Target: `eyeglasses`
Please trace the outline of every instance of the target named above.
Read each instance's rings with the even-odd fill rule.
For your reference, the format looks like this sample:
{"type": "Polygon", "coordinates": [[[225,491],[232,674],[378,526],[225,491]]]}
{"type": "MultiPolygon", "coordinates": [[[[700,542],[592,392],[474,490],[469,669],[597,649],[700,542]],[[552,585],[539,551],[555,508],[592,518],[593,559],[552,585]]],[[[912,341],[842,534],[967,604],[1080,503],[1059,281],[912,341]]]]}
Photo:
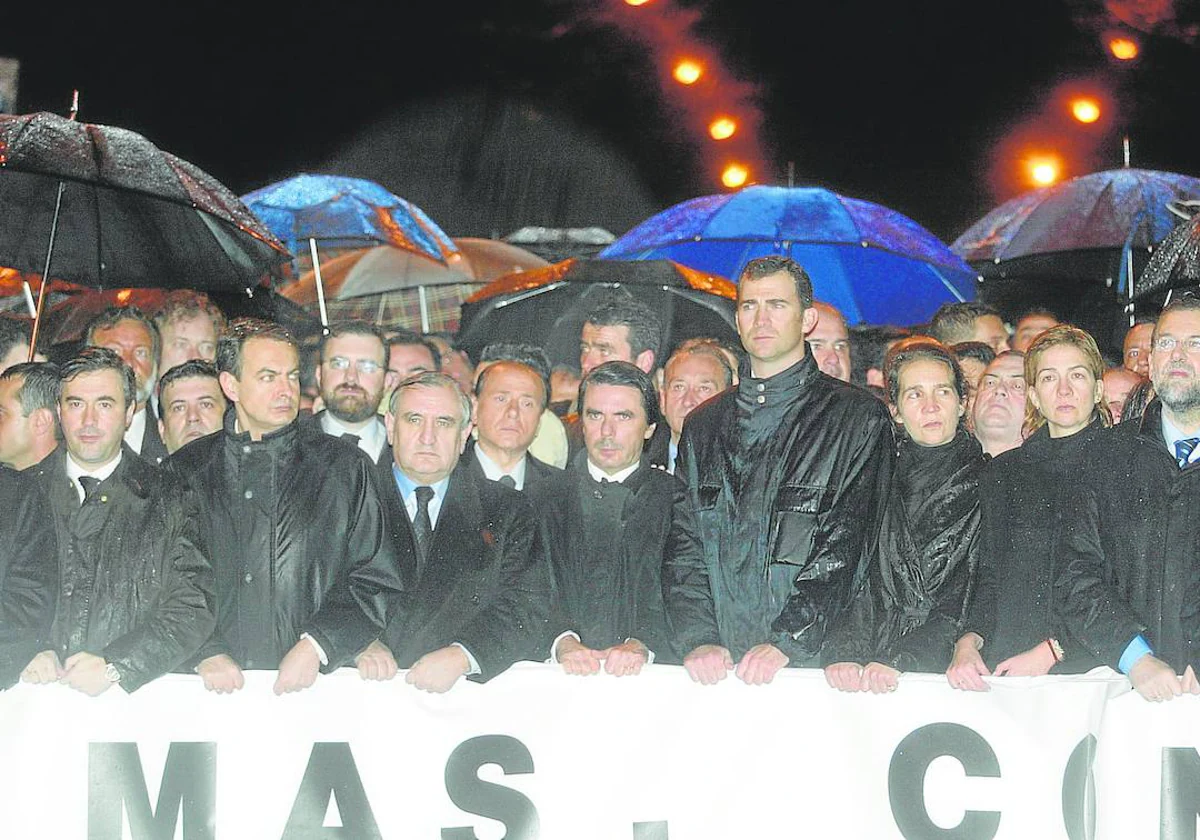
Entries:
{"type": "MultiPolygon", "coordinates": [[[[360,359],[353,362],[354,366],[359,374],[367,375],[371,375],[381,371],[383,367],[380,363],[367,359],[360,359]]],[[[351,360],[344,357],[336,356],[331,358],[326,362],[332,370],[345,371],[351,366],[351,360]]]]}
{"type": "Polygon", "coordinates": [[[1170,352],[1174,350],[1182,344],[1185,351],[1190,354],[1200,354],[1200,336],[1193,336],[1186,339],[1180,339],[1170,336],[1162,336],[1155,339],[1153,343],[1154,349],[1159,352],[1170,352]]]}

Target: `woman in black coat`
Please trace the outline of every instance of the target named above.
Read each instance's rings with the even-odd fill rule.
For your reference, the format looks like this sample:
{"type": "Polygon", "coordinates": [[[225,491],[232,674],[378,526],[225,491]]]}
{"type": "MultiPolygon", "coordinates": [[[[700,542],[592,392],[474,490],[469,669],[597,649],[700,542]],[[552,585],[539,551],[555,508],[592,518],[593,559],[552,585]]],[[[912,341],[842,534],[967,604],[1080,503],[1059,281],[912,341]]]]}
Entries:
{"type": "Polygon", "coordinates": [[[941,672],[949,661],[974,576],[979,514],[978,478],[984,459],[980,445],[963,427],[966,393],[963,375],[951,352],[931,338],[918,336],[900,342],[888,354],[885,368],[890,410],[905,433],[898,447],[879,532],[863,588],[821,650],[828,684],[843,691],[893,691],[901,670],[941,672]]]}
{"type": "Polygon", "coordinates": [[[1061,516],[1059,492],[1087,467],[1086,457],[1099,429],[1111,424],[1111,415],[1103,397],[1103,360],[1091,335],[1075,327],[1060,325],[1044,332],[1029,346],[1025,360],[1027,438],[1022,446],[1001,455],[989,463],[981,483],[982,508],[981,557],[978,583],[947,676],[951,686],[969,690],[988,690],[983,675],[1036,676],[1055,671],[1083,672],[1098,663],[1066,638],[1052,608],[1052,589],[1055,577],[1051,552],[1061,516]]]}

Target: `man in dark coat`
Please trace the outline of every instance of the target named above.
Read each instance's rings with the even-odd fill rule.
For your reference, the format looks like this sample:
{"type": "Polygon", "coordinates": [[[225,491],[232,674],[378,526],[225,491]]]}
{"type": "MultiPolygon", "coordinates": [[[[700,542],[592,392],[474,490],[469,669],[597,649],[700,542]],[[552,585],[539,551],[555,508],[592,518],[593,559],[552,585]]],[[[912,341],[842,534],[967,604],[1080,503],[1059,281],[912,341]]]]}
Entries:
{"type": "Polygon", "coordinates": [[[384,337],[376,328],[364,322],[352,321],[333,325],[321,341],[316,377],[325,409],[312,416],[312,422],[325,433],[356,445],[377,465],[390,464],[392,456],[383,419],[377,414],[383,395],[394,389],[400,378],[399,374],[388,370],[388,351],[384,337]]]}
{"type": "Polygon", "coordinates": [[[122,439],[135,407],[135,374],[113,351],[90,347],[62,366],[58,412],[65,443],[37,468],[37,478],[49,499],[57,540],[60,587],[50,646],[36,655],[22,673],[26,681],[40,683],[59,681],[94,696],[118,683],[129,692],[181,664],[199,648],[213,630],[212,571],[196,536],[194,515],[179,489],[165,481],[159,470],[138,457],[122,439]]]}
{"type": "Polygon", "coordinates": [[[242,669],[279,669],[275,693],[300,690],[313,684],[319,671],[335,669],[360,653],[385,625],[387,605],[399,590],[397,546],[387,538],[383,506],[369,460],[355,448],[297,421],[299,394],[299,353],[293,338],[280,327],[250,318],[234,321],[218,343],[217,363],[223,390],[234,406],[221,432],[188,443],[167,461],[167,471],[195,498],[200,529],[216,574],[217,628],[197,656],[197,670],[208,689],[224,693],[243,687],[242,669]]]}
{"type": "Polygon", "coordinates": [[[59,370],[56,364],[46,362],[24,362],[12,366],[0,374],[0,463],[17,471],[27,470],[42,462],[58,445],[57,407],[59,384],[59,370]]]}
{"type": "Polygon", "coordinates": [[[46,498],[32,478],[0,466],[0,509],[6,512],[0,519],[0,689],[9,688],[17,679],[20,672],[38,652],[51,648],[50,634],[59,582],[55,533],[46,498]]]}
{"type": "Polygon", "coordinates": [[[847,605],[859,577],[866,539],[878,532],[882,491],[888,480],[892,440],[891,421],[881,400],[820,372],[802,337],[815,324],[811,281],[801,267],[786,257],[765,257],[750,261],[740,280],[737,318],[740,337],[749,355],[736,388],[696,408],[685,422],[675,472],[685,480],[698,521],[714,594],[722,641],[738,661],[737,676],[751,684],[768,683],[782,666],[816,666],[825,631],[847,605]]]}
{"type": "Polygon", "coordinates": [[[1078,483],[1070,491],[1064,505],[1064,533],[1056,548],[1055,601],[1068,629],[1093,656],[1128,675],[1135,689],[1149,701],[1170,700],[1186,688],[1200,694],[1194,675],[1200,626],[1200,564],[1196,551],[1200,530],[1197,512],[1200,499],[1200,423],[1200,299],[1186,295],[1169,304],[1155,326],[1149,368],[1157,396],[1141,417],[1100,433],[1078,483]]]}
{"type": "Polygon", "coordinates": [[[570,674],[589,675],[601,669],[618,676],[638,673],[647,662],[683,663],[694,680],[711,684],[723,679],[732,665],[730,654],[720,643],[708,574],[684,487],[678,479],[644,461],[643,448],[660,419],[655,390],[649,376],[631,364],[617,361],[598,365],[582,379],[579,395],[586,448],[571,465],[569,485],[545,514],[554,537],[551,550],[556,588],[554,659],[570,674]]]}
{"type": "Polygon", "coordinates": [[[526,496],[497,482],[478,482],[458,460],[471,429],[471,401],[448,375],[428,371],[402,381],[392,396],[387,421],[395,462],[379,477],[390,484],[386,492],[391,540],[407,549],[403,554],[404,595],[391,615],[385,632],[358,661],[359,673],[367,679],[391,679],[399,668],[409,668],[405,681],[424,691],[447,692],[462,676],[486,682],[518,660],[534,657],[545,637],[549,594],[548,559],[533,507],[526,496]]]}

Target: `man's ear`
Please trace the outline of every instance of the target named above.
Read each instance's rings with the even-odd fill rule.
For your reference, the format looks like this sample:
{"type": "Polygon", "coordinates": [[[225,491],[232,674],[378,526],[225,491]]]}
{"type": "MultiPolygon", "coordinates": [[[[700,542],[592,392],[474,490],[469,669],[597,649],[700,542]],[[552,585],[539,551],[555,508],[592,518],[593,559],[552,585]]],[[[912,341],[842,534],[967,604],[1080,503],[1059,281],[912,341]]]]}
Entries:
{"type": "Polygon", "coordinates": [[[321,389],[322,377],[322,370],[321,372],[322,365],[318,363],[314,369],[315,382],[317,387],[319,393],[321,389]]]}
{"type": "Polygon", "coordinates": [[[225,371],[221,371],[218,377],[222,390],[229,401],[236,402],[238,398],[238,387],[239,383],[232,373],[225,371]]]}
{"type": "Polygon", "coordinates": [[[814,307],[811,306],[803,312],[802,323],[803,334],[806,336],[814,330],[819,317],[819,311],[814,307]]]}
{"type": "Polygon", "coordinates": [[[649,375],[654,371],[655,359],[655,353],[651,350],[645,350],[637,355],[635,359],[635,365],[645,373],[649,375]]]}
{"type": "Polygon", "coordinates": [[[30,421],[33,426],[35,432],[38,436],[51,435],[55,434],[56,414],[47,408],[39,408],[30,414],[30,421]]]}
{"type": "Polygon", "coordinates": [[[644,440],[650,440],[653,436],[657,428],[657,424],[649,424],[644,435],[644,440]]]}

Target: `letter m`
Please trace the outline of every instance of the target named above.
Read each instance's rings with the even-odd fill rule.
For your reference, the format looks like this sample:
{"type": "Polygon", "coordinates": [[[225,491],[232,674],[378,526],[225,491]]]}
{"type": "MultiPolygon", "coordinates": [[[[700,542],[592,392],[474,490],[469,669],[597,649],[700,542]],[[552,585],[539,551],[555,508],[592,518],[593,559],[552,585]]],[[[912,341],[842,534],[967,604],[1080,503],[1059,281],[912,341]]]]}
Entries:
{"type": "Polygon", "coordinates": [[[98,742],[89,746],[88,840],[121,840],[123,814],[128,817],[130,837],[134,840],[173,840],[182,809],[182,840],[215,840],[215,787],[216,743],[171,743],[165,763],[156,808],[151,811],[145,777],[136,743],[116,743],[98,742]]]}

